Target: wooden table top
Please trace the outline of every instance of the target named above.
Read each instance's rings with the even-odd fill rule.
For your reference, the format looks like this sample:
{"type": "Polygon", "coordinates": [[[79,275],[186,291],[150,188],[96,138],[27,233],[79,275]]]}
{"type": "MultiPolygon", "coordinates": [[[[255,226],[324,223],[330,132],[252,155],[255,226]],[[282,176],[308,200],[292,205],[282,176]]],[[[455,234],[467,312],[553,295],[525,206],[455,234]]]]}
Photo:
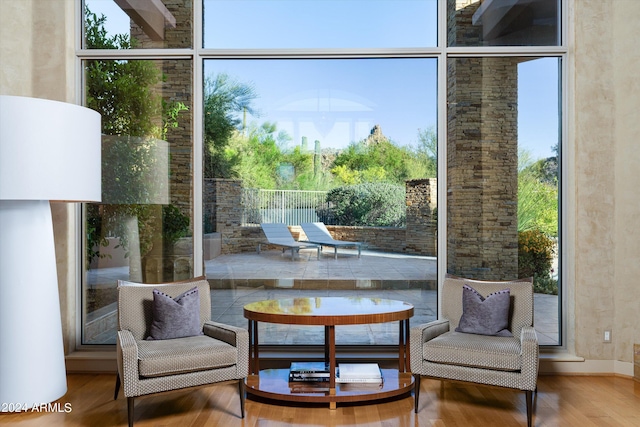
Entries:
{"type": "Polygon", "coordinates": [[[295,298],[257,301],[244,306],[244,317],[250,320],[272,323],[306,325],[345,325],[379,323],[410,319],[413,315],[414,306],[406,302],[379,298],[357,297],[301,297],[295,298]]]}

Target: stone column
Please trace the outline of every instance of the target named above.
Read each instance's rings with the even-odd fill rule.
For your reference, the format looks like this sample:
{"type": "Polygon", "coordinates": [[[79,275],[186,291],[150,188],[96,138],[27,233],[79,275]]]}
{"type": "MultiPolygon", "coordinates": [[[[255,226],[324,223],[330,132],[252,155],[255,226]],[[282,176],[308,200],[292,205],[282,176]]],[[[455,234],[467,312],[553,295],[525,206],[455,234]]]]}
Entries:
{"type": "Polygon", "coordinates": [[[479,279],[512,279],[517,277],[518,252],[517,225],[517,58],[460,58],[450,60],[448,67],[448,138],[447,142],[448,178],[447,186],[448,218],[448,273],[479,279]]]}

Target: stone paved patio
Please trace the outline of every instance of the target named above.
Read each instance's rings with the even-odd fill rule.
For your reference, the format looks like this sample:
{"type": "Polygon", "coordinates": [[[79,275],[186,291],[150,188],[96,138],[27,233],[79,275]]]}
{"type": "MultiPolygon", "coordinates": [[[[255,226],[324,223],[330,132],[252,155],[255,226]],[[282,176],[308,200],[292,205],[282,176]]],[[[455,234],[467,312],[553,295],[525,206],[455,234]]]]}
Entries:
{"type": "MultiPolygon", "coordinates": [[[[340,249],[338,259],[333,259],[333,252],[326,251],[318,261],[315,250],[304,250],[294,259],[278,250],[224,255],[205,262],[205,274],[211,284],[212,318],[223,323],[246,327],[247,323],[242,309],[245,304],[259,300],[316,296],[351,296],[374,297],[406,301],[414,305],[414,316],[410,321],[413,326],[437,318],[436,259],[432,257],[402,255],[364,251],[359,259],[354,251],[340,249]]],[[[340,327],[336,329],[336,344],[369,345],[396,345],[398,338],[398,323],[381,324],[340,327]]],[[[324,330],[320,327],[266,324],[262,323],[259,330],[261,343],[286,345],[303,344],[322,344],[324,330]]],[[[555,345],[558,341],[558,297],[550,295],[535,294],[534,298],[535,310],[535,325],[541,345],[555,345]]],[[[115,287],[118,279],[128,280],[128,267],[93,270],[91,282],[100,286],[115,287]]],[[[115,343],[115,331],[112,327],[95,336],[93,343],[115,343]]]]}

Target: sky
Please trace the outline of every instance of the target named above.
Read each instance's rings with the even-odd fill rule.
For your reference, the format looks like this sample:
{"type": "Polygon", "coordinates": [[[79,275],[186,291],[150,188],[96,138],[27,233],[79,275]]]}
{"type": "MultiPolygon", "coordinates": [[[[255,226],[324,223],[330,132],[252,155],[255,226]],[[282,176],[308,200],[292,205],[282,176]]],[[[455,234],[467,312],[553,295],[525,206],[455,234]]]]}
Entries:
{"type": "MultiPolygon", "coordinates": [[[[267,121],[276,123],[278,128],[287,132],[296,146],[306,136],[310,148],[318,139],[322,148],[345,148],[349,143],[366,138],[375,124],[379,125],[384,135],[400,145],[417,145],[419,129],[435,128],[437,121],[436,58],[381,59],[380,58],[304,60],[282,59],[245,60],[237,59],[205,60],[205,78],[224,72],[238,81],[252,86],[257,94],[253,107],[261,114],[248,117],[248,121],[257,124],[267,121]]],[[[225,49],[262,48],[379,48],[436,46],[436,0],[322,0],[204,0],[205,18],[204,43],[207,48],[225,49]],[[231,19],[217,19],[217,16],[235,17],[231,19]]],[[[543,58],[520,63],[518,70],[518,127],[519,143],[536,159],[554,155],[550,148],[558,142],[558,58],[543,58]]],[[[106,14],[108,34],[128,33],[129,19],[112,0],[85,0],[93,12],[106,14]]]]}

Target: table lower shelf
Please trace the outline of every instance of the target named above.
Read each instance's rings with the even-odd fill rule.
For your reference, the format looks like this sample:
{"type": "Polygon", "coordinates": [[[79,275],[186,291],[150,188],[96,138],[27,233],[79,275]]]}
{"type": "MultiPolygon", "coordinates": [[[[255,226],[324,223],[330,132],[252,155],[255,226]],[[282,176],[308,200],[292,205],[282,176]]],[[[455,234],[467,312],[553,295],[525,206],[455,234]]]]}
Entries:
{"type": "Polygon", "coordinates": [[[415,382],[411,373],[400,373],[394,369],[382,369],[383,381],[382,385],[374,384],[352,383],[336,383],[336,390],[329,390],[328,383],[289,383],[289,369],[268,369],[260,371],[259,375],[249,375],[246,381],[246,389],[247,393],[270,399],[297,402],[337,403],[344,402],[364,402],[398,396],[410,392],[413,388],[415,382]]]}

